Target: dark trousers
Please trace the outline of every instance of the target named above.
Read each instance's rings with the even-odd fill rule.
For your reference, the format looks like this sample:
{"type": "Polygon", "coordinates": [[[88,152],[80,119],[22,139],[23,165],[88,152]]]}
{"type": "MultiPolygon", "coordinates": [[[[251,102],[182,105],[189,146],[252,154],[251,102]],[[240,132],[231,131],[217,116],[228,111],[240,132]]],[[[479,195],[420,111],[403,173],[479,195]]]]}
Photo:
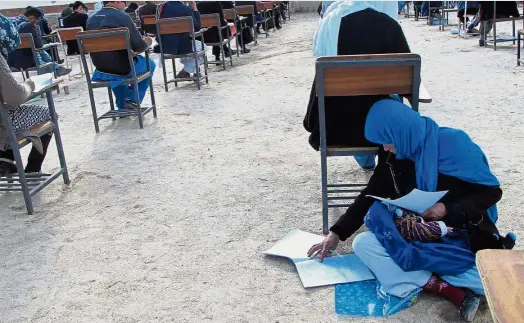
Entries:
{"type": "MultiPolygon", "coordinates": [[[[221,55],[220,46],[213,46],[212,51],[213,55],[218,58],[221,59],[221,55]]],[[[224,52],[226,57],[228,57],[230,55],[228,46],[227,45],[223,45],[224,52]]]]}
{"type": "MultiPolygon", "coordinates": [[[[26,173],[33,173],[40,172],[44,160],[52,137],[52,133],[40,137],[43,147],[43,154],[40,154],[37,149],[36,150],[33,146],[30,152],[25,170],[26,173]]],[[[3,158],[15,161],[13,150],[9,149],[5,151],[0,151],[0,158],[3,158]]],[[[17,170],[13,169],[15,172],[17,170]]]]}

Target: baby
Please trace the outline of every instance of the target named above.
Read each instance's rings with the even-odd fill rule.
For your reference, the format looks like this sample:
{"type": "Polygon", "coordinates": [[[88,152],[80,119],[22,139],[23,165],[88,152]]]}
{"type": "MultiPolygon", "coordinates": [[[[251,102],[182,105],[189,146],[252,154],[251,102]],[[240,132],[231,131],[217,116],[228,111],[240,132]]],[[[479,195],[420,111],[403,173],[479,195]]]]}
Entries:
{"type": "Polygon", "coordinates": [[[437,240],[452,232],[452,228],[447,227],[443,221],[424,222],[423,218],[410,211],[399,208],[395,206],[387,205],[389,210],[396,214],[394,221],[399,232],[406,241],[428,241],[437,240]]]}

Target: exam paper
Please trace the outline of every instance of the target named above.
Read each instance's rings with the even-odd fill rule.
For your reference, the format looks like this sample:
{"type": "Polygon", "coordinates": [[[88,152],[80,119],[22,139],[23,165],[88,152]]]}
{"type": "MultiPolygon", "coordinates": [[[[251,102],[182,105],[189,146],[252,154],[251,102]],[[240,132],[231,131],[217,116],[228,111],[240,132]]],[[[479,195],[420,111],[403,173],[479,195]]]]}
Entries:
{"type": "Polygon", "coordinates": [[[338,284],[360,281],[370,280],[375,279],[373,275],[363,262],[354,254],[345,254],[347,255],[342,255],[325,258],[322,263],[317,259],[309,260],[296,263],[297,270],[303,284],[304,288],[338,284]]]}
{"type": "Polygon", "coordinates": [[[53,73],[46,73],[48,74],[36,75],[38,76],[33,76],[30,78],[35,84],[35,88],[33,92],[38,92],[42,90],[44,88],[50,85],[51,85],[53,77],[53,73]]]}
{"type": "Polygon", "coordinates": [[[421,191],[415,188],[411,193],[400,198],[395,200],[386,199],[370,195],[367,195],[367,197],[371,197],[378,200],[391,205],[397,206],[410,211],[420,214],[427,210],[440,200],[448,191],[432,192],[421,191]]]}
{"type": "Polygon", "coordinates": [[[293,229],[280,240],[271,248],[264,252],[265,254],[290,258],[294,263],[310,259],[307,256],[307,251],[315,244],[320,243],[324,240],[323,236],[318,235],[302,231],[297,229],[293,229]]]}

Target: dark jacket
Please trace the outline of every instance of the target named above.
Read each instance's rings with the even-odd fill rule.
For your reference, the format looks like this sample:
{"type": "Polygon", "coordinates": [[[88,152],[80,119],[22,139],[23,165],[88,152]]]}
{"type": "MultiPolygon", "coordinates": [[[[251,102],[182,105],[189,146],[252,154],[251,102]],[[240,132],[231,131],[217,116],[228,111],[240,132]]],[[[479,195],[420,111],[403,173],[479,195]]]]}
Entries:
{"type": "MultiPolygon", "coordinates": [[[[193,22],[194,30],[196,31],[200,30],[200,14],[198,11],[194,11],[188,6],[179,1],[168,1],[161,5],[158,12],[158,18],[173,18],[189,16],[193,18],[193,22]]],[[[193,52],[192,43],[192,39],[189,33],[185,33],[183,34],[165,35],[161,36],[162,45],[164,53],[179,55],[185,54],[193,52]]]]}
{"type": "MultiPolygon", "coordinates": [[[[151,2],[147,2],[147,3],[140,7],[139,6],[138,12],[138,16],[141,17],[149,15],[157,15],[157,8],[158,8],[156,4],[151,2]]],[[[145,28],[145,32],[149,34],[156,34],[156,27],[154,26],[146,26],[145,28]]]]}
{"type": "MultiPolygon", "coordinates": [[[[448,227],[467,229],[470,237],[471,247],[473,251],[489,248],[500,248],[499,243],[493,239],[493,234],[498,234],[498,230],[487,215],[487,210],[501,199],[502,191],[499,186],[489,186],[471,183],[439,173],[437,191],[449,191],[440,201],[446,205],[447,215],[443,220],[448,227]]],[[[379,153],[379,160],[377,166],[366,187],[353,203],[330,230],[338,235],[341,240],[345,240],[358,230],[363,225],[364,217],[375,200],[365,196],[369,195],[392,198],[394,199],[400,197],[395,191],[391,169],[395,174],[395,179],[401,195],[406,195],[416,187],[415,163],[407,159],[397,161],[392,154],[388,161],[392,166],[387,165],[388,153],[381,149],[379,153]]]]}
{"type": "MultiPolygon", "coordinates": [[[[136,27],[128,14],[111,7],[104,7],[88,19],[87,26],[87,30],[112,29],[112,28],[127,27],[129,31],[130,37],[131,49],[135,52],[142,52],[146,50],[148,46],[146,42],[142,38],[142,36],[136,27]]],[[[92,62],[100,72],[119,75],[125,75],[129,74],[131,70],[129,64],[128,56],[125,50],[118,51],[94,53],[91,54],[92,62]]]]}
{"type": "MultiPolygon", "coordinates": [[[[221,26],[225,26],[228,24],[223,15],[222,6],[220,1],[203,1],[196,4],[201,15],[208,14],[218,13],[220,17],[221,26]]],[[[216,43],[220,42],[219,34],[216,27],[212,27],[204,33],[204,39],[205,43],[216,43]]],[[[227,38],[227,31],[224,29],[222,32],[222,38],[225,39],[227,38]]]]}
{"type": "MultiPolygon", "coordinates": [[[[31,49],[17,49],[9,54],[8,58],[8,62],[9,66],[14,67],[18,69],[26,69],[30,68],[35,67],[35,60],[31,49]]],[[[40,33],[38,29],[40,27],[27,22],[18,25],[18,30],[20,34],[27,33],[31,34],[33,37],[35,48],[40,48],[44,45],[40,33]]]]}
{"type": "MultiPolygon", "coordinates": [[[[63,19],[64,28],[78,27],[82,27],[84,31],[87,30],[88,15],[83,13],[75,12],[63,19]]],[[[67,55],[74,55],[79,53],[78,44],[76,40],[67,41],[67,55]]]]}
{"type": "Polygon", "coordinates": [[[61,12],[61,17],[64,18],[73,13],[74,12],[72,8],[70,7],[66,8],[61,12]]]}
{"type": "MultiPolygon", "coordinates": [[[[409,53],[410,50],[400,25],[394,20],[385,14],[368,9],[343,17],[341,23],[338,44],[338,55],[401,53],[409,53]]],[[[326,118],[327,140],[328,145],[347,145],[356,147],[369,146],[374,146],[365,139],[364,132],[365,121],[370,108],[377,101],[387,96],[359,96],[357,97],[326,97],[326,118]]],[[[318,150],[320,144],[318,110],[318,101],[315,90],[315,82],[313,82],[311,93],[306,115],[303,122],[305,129],[310,133],[309,142],[314,149],[318,150]]]]}
{"type": "MultiPolygon", "coordinates": [[[[496,1],[496,17],[499,18],[520,17],[516,1],[496,1]]],[[[494,1],[480,1],[480,21],[483,21],[493,19],[494,13],[494,1]]]]}

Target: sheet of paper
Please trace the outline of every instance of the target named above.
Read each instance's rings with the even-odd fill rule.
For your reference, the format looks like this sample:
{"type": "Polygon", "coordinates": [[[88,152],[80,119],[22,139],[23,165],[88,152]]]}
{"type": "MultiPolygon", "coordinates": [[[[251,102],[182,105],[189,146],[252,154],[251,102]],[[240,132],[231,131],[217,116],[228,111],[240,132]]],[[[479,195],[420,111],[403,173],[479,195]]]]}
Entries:
{"type": "Polygon", "coordinates": [[[432,192],[426,192],[415,189],[410,193],[400,198],[395,200],[386,199],[370,195],[366,195],[368,196],[391,205],[394,205],[413,212],[420,214],[426,210],[431,207],[441,199],[448,191],[432,192]]]}
{"type": "Polygon", "coordinates": [[[287,234],[271,248],[264,252],[264,254],[289,258],[295,263],[301,261],[308,260],[307,253],[311,246],[315,244],[320,243],[324,240],[323,236],[310,233],[295,229],[287,234]]]}
{"type": "Polygon", "coordinates": [[[48,73],[46,74],[39,75],[35,76],[32,76],[31,79],[35,83],[35,87],[34,92],[38,92],[42,90],[44,88],[48,86],[52,83],[53,75],[53,73],[48,73]]]}
{"type": "Polygon", "coordinates": [[[302,281],[304,288],[330,285],[368,280],[374,279],[373,275],[363,262],[354,254],[348,254],[337,256],[325,258],[322,263],[317,259],[300,262],[296,263],[297,270],[302,281]]]}

